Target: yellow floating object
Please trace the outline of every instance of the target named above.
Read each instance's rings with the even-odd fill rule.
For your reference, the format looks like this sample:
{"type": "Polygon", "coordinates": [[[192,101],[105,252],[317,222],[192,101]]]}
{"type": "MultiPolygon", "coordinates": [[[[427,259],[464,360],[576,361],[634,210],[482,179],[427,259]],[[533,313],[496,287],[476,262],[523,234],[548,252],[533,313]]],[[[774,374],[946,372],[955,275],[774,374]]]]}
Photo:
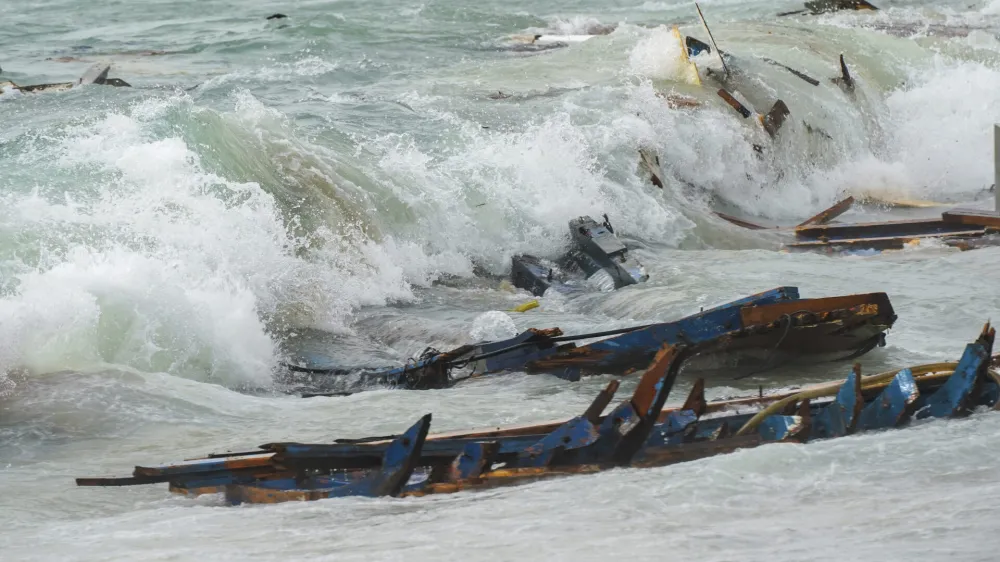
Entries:
{"type": "Polygon", "coordinates": [[[701,82],[697,66],[689,59],[687,47],[678,27],[673,25],[671,32],[678,41],[680,49],[680,54],[683,80],[692,85],[700,86],[701,82]]]}
{"type": "Polygon", "coordinates": [[[536,308],[540,306],[538,300],[531,300],[515,307],[509,310],[511,312],[525,312],[532,309],[536,308]]]}
{"type": "Polygon", "coordinates": [[[880,195],[870,192],[866,192],[859,195],[863,203],[886,205],[901,208],[931,208],[948,206],[948,203],[929,200],[911,199],[904,197],[895,197],[888,194],[880,195]]]}

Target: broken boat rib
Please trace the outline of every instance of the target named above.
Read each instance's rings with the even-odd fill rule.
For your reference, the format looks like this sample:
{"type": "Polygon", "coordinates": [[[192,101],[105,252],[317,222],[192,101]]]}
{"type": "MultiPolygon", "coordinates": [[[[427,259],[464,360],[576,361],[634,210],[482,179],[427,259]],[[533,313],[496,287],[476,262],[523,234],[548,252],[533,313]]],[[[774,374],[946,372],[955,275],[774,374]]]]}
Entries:
{"type": "Polygon", "coordinates": [[[665,344],[650,362],[632,396],[601,417],[619,387],[613,380],[582,415],[561,422],[429,435],[430,413],[399,436],[328,444],[276,443],[262,445],[256,452],[228,453],[159,466],[138,466],[129,478],[77,478],[77,486],[116,486],[168,483],[171,491],[191,496],[222,492],[230,503],[272,503],[349,496],[418,496],[472,490],[563,475],[596,472],[610,468],[664,466],[777,442],[803,442],[840,437],[858,432],[900,427],[912,418],[947,418],[968,416],[977,406],[998,407],[1000,375],[990,369],[995,332],[987,323],[977,340],[967,346],[958,363],[918,366],[863,378],[857,364],[842,382],[819,385],[790,394],[711,403],[704,401],[704,381],[698,381],[682,406],[668,409],[664,406],[683,364],[705,344],[665,344]],[[762,408],[752,414],[732,410],[753,404],[762,408]]]}

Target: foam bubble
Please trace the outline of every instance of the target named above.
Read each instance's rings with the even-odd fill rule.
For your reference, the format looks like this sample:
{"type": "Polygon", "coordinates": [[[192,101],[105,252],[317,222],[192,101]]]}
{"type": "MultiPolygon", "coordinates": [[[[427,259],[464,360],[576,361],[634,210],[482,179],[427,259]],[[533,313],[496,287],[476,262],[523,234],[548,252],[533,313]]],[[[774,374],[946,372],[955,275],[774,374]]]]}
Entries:
{"type": "Polygon", "coordinates": [[[517,328],[513,321],[506,313],[499,311],[489,311],[480,315],[474,320],[470,333],[470,337],[472,341],[493,341],[511,338],[517,334],[517,328]]]}
{"type": "Polygon", "coordinates": [[[681,46],[669,27],[661,26],[654,29],[639,40],[629,55],[629,67],[633,73],[653,79],[680,81],[685,81],[687,69],[683,63],[681,46]]]}

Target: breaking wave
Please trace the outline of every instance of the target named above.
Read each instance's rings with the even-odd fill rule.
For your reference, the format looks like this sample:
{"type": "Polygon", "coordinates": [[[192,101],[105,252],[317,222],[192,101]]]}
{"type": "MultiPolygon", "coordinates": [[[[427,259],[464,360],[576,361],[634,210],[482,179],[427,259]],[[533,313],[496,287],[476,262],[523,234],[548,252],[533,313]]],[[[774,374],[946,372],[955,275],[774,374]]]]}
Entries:
{"type": "MultiPolygon", "coordinates": [[[[750,78],[733,93],[761,114],[779,97],[788,103],[792,116],[774,141],[719,100],[712,86],[698,88],[684,81],[680,46],[668,27],[608,26],[590,17],[549,18],[545,33],[603,35],[568,48],[500,61],[483,71],[479,62],[464,62],[391,91],[373,89],[372,96],[413,110],[413,130],[373,126],[370,131],[330,116],[320,130],[305,130],[240,86],[254,73],[237,72],[210,80],[207,90],[226,99],[213,105],[190,93],[156,94],[36,133],[21,133],[0,148],[20,168],[47,172],[45,182],[11,173],[0,198],[3,244],[0,266],[0,373],[20,366],[33,373],[116,368],[162,373],[239,388],[268,386],[285,337],[304,327],[349,334],[362,307],[421,302],[422,290],[444,276],[471,277],[478,267],[503,275],[513,253],[557,254],[566,246],[565,223],[578,216],[607,214],[624,237],[660,247],[745,247],[752,238],[725,232],[709,211],[720,199],[750,215],[789,220],[808,216],[844,195],[962,201],[973,199],[992,183],[990,130],[982,124],[1000,121],[996,47],[972,47],[967,36],[927,45],[854,26],[839,15],[807,30],[805,23],[717,25],[716,38],[750,78]],[[636,164],[639,147],[654,147],[671,182],[663,191],[650,185],[636,164]],[[830,85],[843,52],[860,84],[853,98],[830,85]],[[823,82],[816,88],[762,58],[774,58],[823,82]],[[698,107],[671,107],[659,93],[697,100],[698,107]],[[504,88],[511,97],[485,100],[481,93],[504,88]],[[478,71],[506,79],[497,89],[478,71]]],[[[272,65],[254,78],[272,84],[296,77],[321,77],[338,73],[339,64],[306,52],[300,60],[272,65]]],[[[475,326],[478,333],[510,329],[483,319],[475,326]]],[[[702,71],[717,64],[713,54],[693,58],[702,71]]],[[[705,40],[698,26],[681,30],[705,40]]],[[[342,99],[326,91],[320,100],[342,99]]]]}

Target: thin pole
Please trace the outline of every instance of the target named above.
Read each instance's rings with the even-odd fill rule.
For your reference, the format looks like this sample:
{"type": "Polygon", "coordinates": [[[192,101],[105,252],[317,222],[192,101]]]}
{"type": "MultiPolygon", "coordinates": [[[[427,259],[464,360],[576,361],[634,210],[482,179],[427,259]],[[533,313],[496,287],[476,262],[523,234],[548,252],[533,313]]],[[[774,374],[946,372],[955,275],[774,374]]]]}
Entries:
{"type": "Polygon", "coordinates": [[[995,212],[1000,214],[1000,125],[994,124],[994,173],[995,212]]]}

